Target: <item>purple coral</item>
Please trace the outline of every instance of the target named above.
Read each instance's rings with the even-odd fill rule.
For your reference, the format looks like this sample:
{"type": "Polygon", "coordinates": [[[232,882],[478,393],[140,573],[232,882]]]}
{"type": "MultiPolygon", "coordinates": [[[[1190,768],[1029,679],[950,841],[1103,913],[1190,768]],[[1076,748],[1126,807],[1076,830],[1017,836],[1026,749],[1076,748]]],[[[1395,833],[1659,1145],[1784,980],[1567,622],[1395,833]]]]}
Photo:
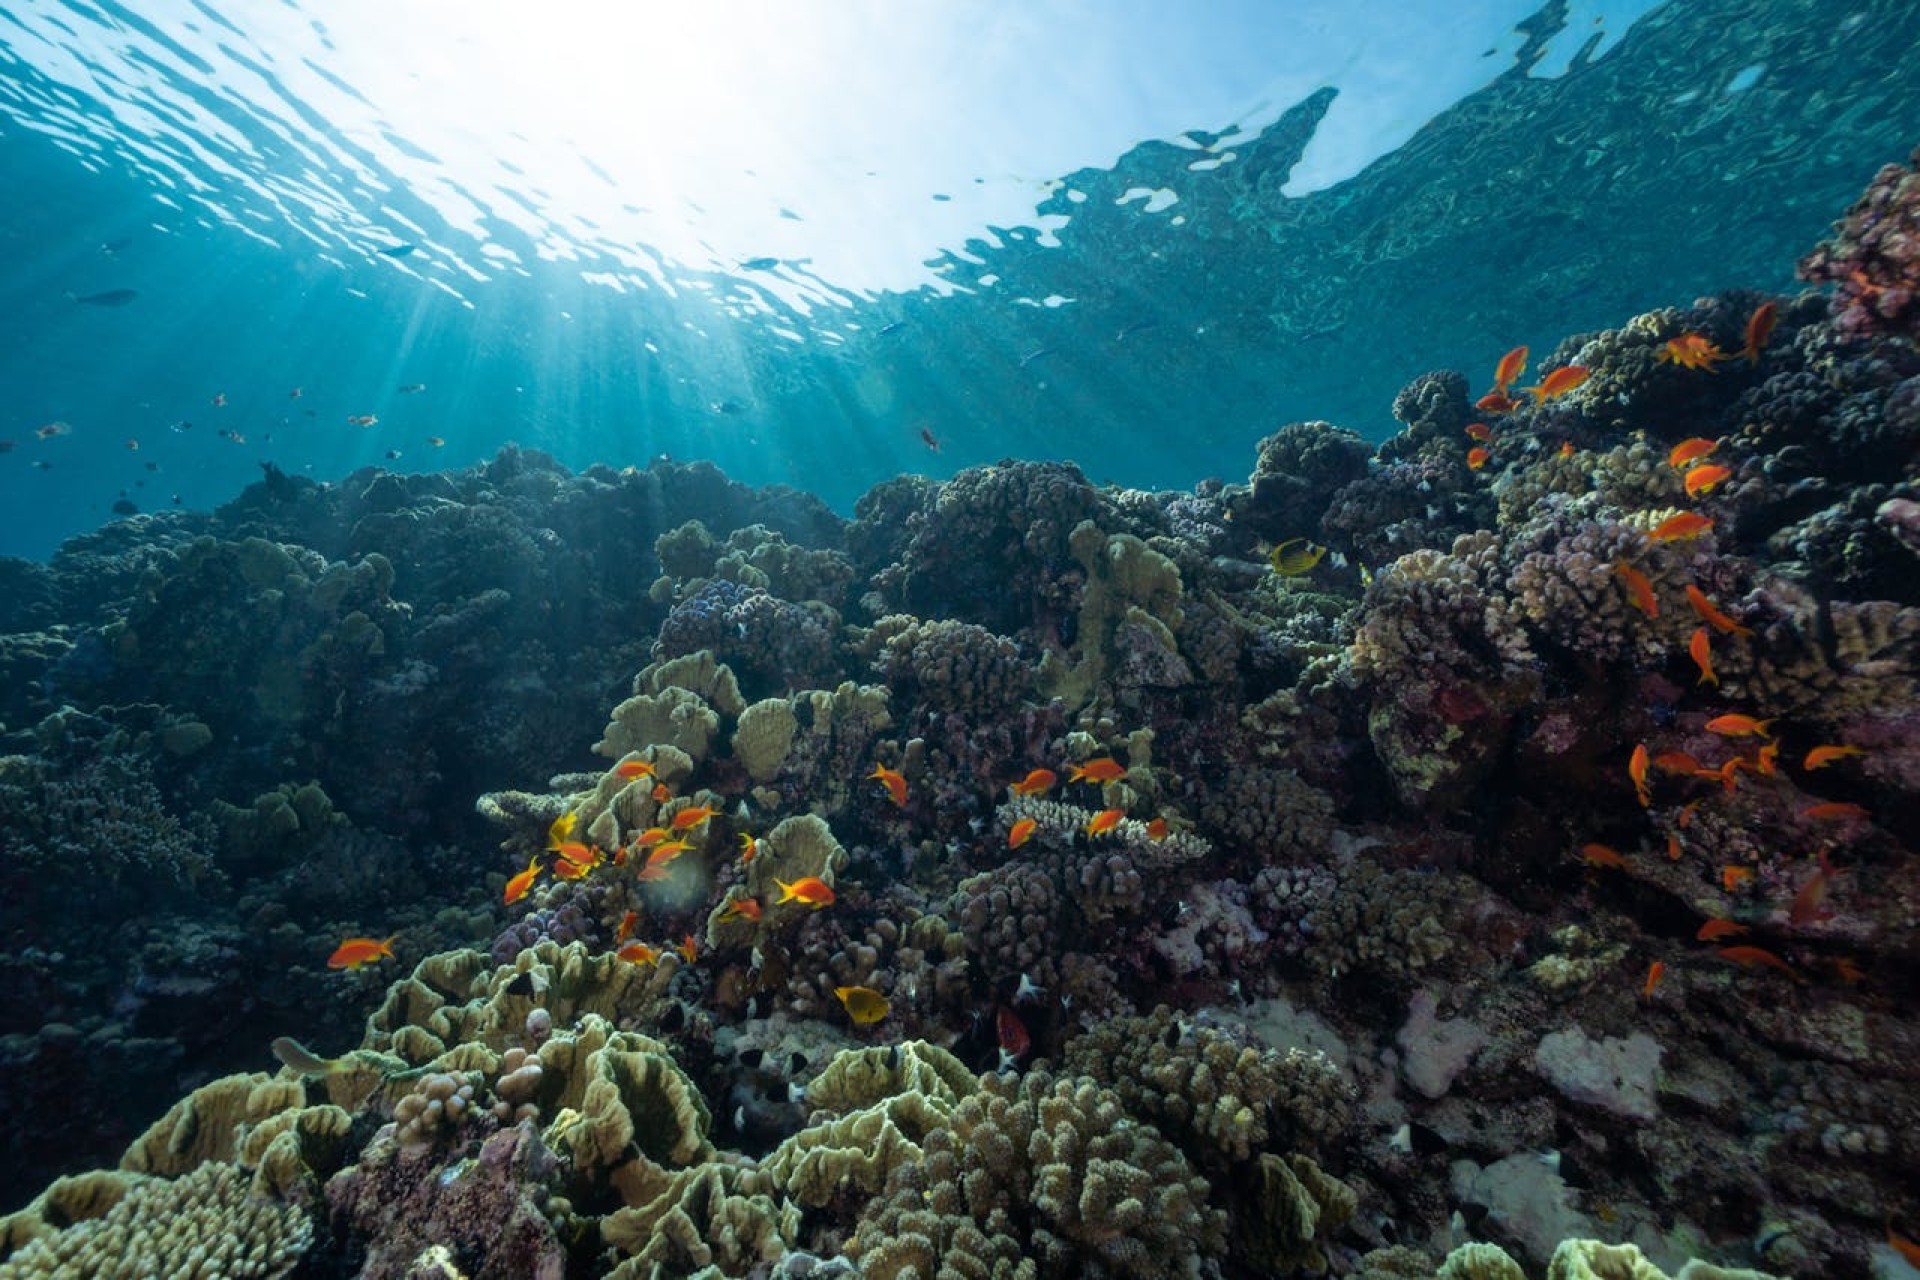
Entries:
{"type": "Polygon", "coordinates": [[[1836,328],[1852,338],[1892,334],[1920,335],[1920,149],[1916,149],[1906,166],[1884,165],[1835,230],[1835,234],[1815,247],[1797,266],[1801,279],[1837,285],[1831,307],[1836,328]]]}

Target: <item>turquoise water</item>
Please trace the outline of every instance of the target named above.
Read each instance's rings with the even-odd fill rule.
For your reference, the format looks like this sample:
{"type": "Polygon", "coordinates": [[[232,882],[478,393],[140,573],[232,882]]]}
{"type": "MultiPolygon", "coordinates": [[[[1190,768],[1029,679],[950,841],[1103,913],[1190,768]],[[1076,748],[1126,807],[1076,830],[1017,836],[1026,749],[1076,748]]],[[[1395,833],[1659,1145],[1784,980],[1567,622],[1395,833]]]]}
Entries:
{"type": "Polygon", "coordinates": [[[1535,344],[1727,286],[1789,288],[1792,264],[1879,164],[1902,153],[1914,134],[1920,13],[1894,4],[1672,4],[1617,12],[1415,6],[1383,32],[1334,7],[1215,5],[1181,25],[1147,7],[1039,10],[1002,35],[964,8],[911,21],[866,10],[779,19],[749,6],[725,21],[621,19],[603,50],[587,34],[505,27],[485,6],[442,20],[272,6],[34,4],[0,17],[0,154],[20,198],[1,209],[4,410],[0,552],[40,557],[126,502],[146,511],[227,501],[268,462],[324,481],[370,465],[410,471],[467,464],[514,440],[579,465],[709,457],[738,479],[803,486],[844,511],[866,487],[905,470],[937,476],[1004,457],[1077,459],[1095,481],[1186,486],[1205,476],[1242,477],[1251,443],[1284,421],[1320,418],[1384,439],[1395,390],[1432,367],[1480,368],[1514,343],[1535,344]],[[902,68],[808,74],[807,33],[835,42],[893,42],[902,68]],[[699,38],[719,43],[678,53],[649,78],[646,50],[699,38]],[[627,104],[621,66],[657,96],[627,104]]]}

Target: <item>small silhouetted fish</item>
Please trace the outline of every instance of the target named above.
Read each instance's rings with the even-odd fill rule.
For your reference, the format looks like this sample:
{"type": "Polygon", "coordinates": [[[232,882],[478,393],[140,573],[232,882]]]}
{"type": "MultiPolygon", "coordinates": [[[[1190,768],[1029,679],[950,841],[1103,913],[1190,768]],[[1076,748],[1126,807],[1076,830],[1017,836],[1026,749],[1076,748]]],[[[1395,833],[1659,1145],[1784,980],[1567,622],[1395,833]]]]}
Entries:
{"type": "Polygon", "coordinates": [[[744,406],[738,401],[731,399],[726,399],[712,402],[709,407],[711,411],[730,416],[736,416],[744,412],[744,406]]]}
{"type": "Polygon", "coordinates": [[[171,500],[172,505],[178,506],[182,504],[182,496],[176,493],[172,495],[171,500]]]}
{"type": "Polygon", "coordinates": [[[897,320],[880,327],[876,332],[877,336],[884,336],[899,331],[905,327],[905,322],[897,320]]]}
{"type": "Polygon", "coordinates": [[[398,388],[398,393],[403,394],[417,394],[423,392],[427,389],[427,384],[423,383],[412,383],[403,385],[398,388]]]}
{"type": "Polygon", "coordinates": [[[1051,347],[1040,347],[1020,357],[1018,366],[1023,368],[1032,362],[1053,353],[1051,347]]]}
{"type": "Polygon", "coordinates": [[[415,252],[418,247],[413,243],[402,243],[383,248],[375,249],[377,254],[391,258],[403,258],[415,252]]]}
{"type": "Polygon", "coordinates": [[[773,257],[758,257],[742,261],[739,265],[740,269],[752,271],[770,271],[780,266],[780,259],[773,257]]]}
{"type": "Polygon", "coordinates": [[[45,470],[52,469],[52,463],[45,460],[36,460],[33,464],[36,469],[45,470]]]}
{"type": "Polygon", "coordinates": [[[400,451],[396,449],[388,449],[385,454],[386,460],[397,460],[402,456],[400,451]]]}
{"type": "Polygon", "coordinates": [[[0,454],[4,454],[11,453],[16,448],[16,442],[10,439],[0,439],[0,454]]]}
{"type": "Polygon", "coordinates": [[[1122,341],[1132,334],[1159,327],[1159,322],[1155,320],[1144,320],[1135,322],[1124,327],[1115,334],[1115,341],[1122,341]]]}
{"type": "Polygon", "coordinates": [[[122,516],[130,516],[138,513],[139,509],[136,504],[124,497],[113,502],[111,509],[114,514],[122,516]]]}
{"type": "Polygon", "coordinates": [[[161,466],[155,461],[149,460],[144,465],[146,470],[150,472],[158,472],[161,466]]]}
{"type": "Polygon", "coordinates": [[[139,296],[138,291],[132,289],[120,288],[84,295],[68,294],[77,304],[106,307],[119,307],[129,304],[139,296]]]}

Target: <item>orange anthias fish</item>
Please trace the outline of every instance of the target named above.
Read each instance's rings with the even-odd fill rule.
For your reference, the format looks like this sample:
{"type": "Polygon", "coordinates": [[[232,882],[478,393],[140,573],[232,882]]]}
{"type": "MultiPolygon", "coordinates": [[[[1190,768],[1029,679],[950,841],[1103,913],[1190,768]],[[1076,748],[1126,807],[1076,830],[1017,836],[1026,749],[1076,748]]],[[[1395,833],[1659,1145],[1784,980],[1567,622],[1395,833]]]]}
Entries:
{"type": "Polygon", "coordinates": [[[1714,522],[1709,518],[1694,512],[1681,512],[1664,520],[1649,531],[1648,536],[1652,541],[1674,541],[1691,539],[1702,535],[1713,528],[1714,522]]]}
{"type": "Polygon", "coordinates": [[[530,861],[526,869],[509,879],[505,887],[504,904],[511,905],[518,901],[529,892],[540,870],[539,860],[536,854],[530,861]]]}
{"type": "Polygon", "coordinates": [[[1583,846],[1580,851],[1581,858],[1590,866],[1618,869],[1625,869],[1630,865],[1624,855],[1606,845],[1597,843],[1590,843],[1583,846]]]}
{"type": "Polygon", "coordinates": [[[577,814],[570,812],[561,815],[550,824],[546,846],[550,849],[556,849],[569,838],[577,822],[577,814]]]}
{"type": "Polygon", "coordinates": [[[1696,613],[1704,621],[1722,633],[1744,636],[1754,635],[1752,629],[1745,627],[1717,608],[1711,600],[1695,585],[1688,583],[1684,590],[1689,603],[1696,613]]]}
{"type": "Polygon", "coordinates": [[[664,783],[657,782],[650,793],[652,798],[656,803],[663,804],[672,798],[672,790],[664,783]]]}
{"type": "Polygon", "coordinates": [[[1128,769],[1110,757],[1101,757],[1079,764],[1070,766],[1069,783],[1084,781],[1104,783],[1125,778],[1128,769]]]}
{"type": "Polygon", "coordinates": [[[1696,758],[1685,752],[1672,751],[1661,753],[1653,757],[1652,765],[1665,772],[1684,774],[1698,773],[1703,767],[1696,758]]]}
{"type": "Polygon", "coordinates": [[[1744,346],[1738,354],[1746,359],[1749,364],[1757,364],[1762,347],[1766,345],[1778,321],[1778,308],[1776,303],[1769,301],[1757,307],[1746,325],[1744,346]]]}
{"type": "Polygon", "coordinates": [[[1502,414],[1510,412],[1517,408],[1519,403],[1506,394],[1502,389],[1488,393],[1475,402],[1474,407],[1481,411],[1492,414],[1502,414]]]}
{"type": "Polygon", "coordinates": [[[1749,736],[1770,737],[1769,727],[1778,717],[1761,720],[1747,715],[1734,713],[1722,715],[1709,720],[1704,726],[1706,731],[1723,736],[1732,737],[1749,736]]]}
{"type": "Polygon", "coordinates": [[[1667,856],[1670,861],[1678,861],[1683,853],[1683,846],[1677,834],[1673,832],[1667,832],[1667,856]]]}
{"type": "Polygon", "coordinates": [[[1116,808],[1109,808],[1093,815],[1085,824],[1083,829],[1089,837],[1096,837],[1112,831],[1125,816],[1125,810],[1116,808]]]}
{"type": "Polygon", "coordinates": [[[666,828],[656,826],[644,830],[635,841],[638,848],[646,849],[668,840],[674,834],[666,828]]]}
{"type": "Polygon", "coordinates": [[[1824,906],[1835,870],[1822,851],[1819,855],[1819,867],[1794,895],[1788,911],[1788,921],[1791,926],[1801,927],[1831,919],[1834,914],[1824,906]]]}
{"type": "Polygon", "coordinates": [[[1866,755],[1865,748],[1849,745],[1823,744],[1810,749],[1803,761],[1803,769],[1810,771],[1826,767],[1841,758],[1866,755]]]}
{"type": "Polygon", "coordinates": [[[1736,757],[1725,762],[1719,767],[1712,769],[1703,768],[1696,771],[1694,776],[1705,779],[1718,780],[1729,795],[1737,789],[1737,774],[1743,763],[1742,758],[1736,757]]]}
{"type": "Polygon", "coordinates": [[[705,823],[713,817],[718,816],[722,810],[708,806],[694,806],[674,813],[670,825],[674,831],[688,831],[705,823]]]}
{"type": "Polygon", "coordinates": [[[636,880],[641,883],[652,883],[662,881],[671,876],[673,871],[673,863],[670,859],[665,861],[655,862],[651,861],[638,872],[636,880]]]}
{"type": "Polygon", "coordinates": [[[1575,452],[1574,446],[1570,440],[1563,440],[1560,445],[1557,451],[1557,456],[1561,458],[1568,458],[1573,456],[1575,452]]]}
{"type": "Polygon", "coordinates": [[[616,766],[615,773],[623,779],[631,780],[652,777],[656,771],[654,765],[644,761],[633,760],[623,762],[616,766]]]}
{"type": "Polygon", "coordinates": [[[1466,457],[1466,462],[1470,469],[1476,471],[1483,468],[1492,457],[1491,451],[1483,446],[1476,445],[1468,450],[1466,457]]]}
{"type": "Polygon", "coordinates": [[[1748,968],[1765,965],[1775,968],[1797,980],[1799,975],[1777,955],[1770,951],[1756,946],[1741,945],[1719,949],[1717,954],[1722,958],[1748,968]]]}
{"type": "Polygon", "coordinates": [[[616,929],[614,940],[616,947],[624,943],[631,937],[639,918],[637,911],[629,910],[623,916],[616,929]]]}
{"type": "Polygon", "coordinates": [[[657,962],[661,955],[657,949],[642,942],[634,941],[626,944],[618,949],[616,955],[619,960],[637,964],[652,964],[657,962]]]}
{"type": "Polygon", "coordinates": [[[1650,792],[1648,782],[1649,753],[1645,743],[1639,743],[1632,751],[1628,766],[1629,777],[1635,789],[1638,800],[1643,808],[1650,806],[1650,792]]]}
{"type": "Polygon", "coordinates": [[[1555,370],[1544,378],[1541,383],[1523,389],[1533,394],[1538,404],[1569,392],[1583,385],[1592,374],[1589,368],[1577,365],[1568,365],[1555,370]]]}
{"type": "Polygon", "coordinates": [[[1466,425],[1465,432],[1475,442],[1484,444],[1490,442],[1492,438],[1491,428],[1487,424],[1480,422],[1473,422],[1466,425]]]}
{"type": "Polygon", "coordinates": [[[1706,920],[1696,932],[1696,941],[1713,941],[1721,938],[1740,935],[1748,932],[1747,927],[1734,921],[1716,917],[1706,920]]]}
{"type": "Polygon", "coordinates": [[[689,933],[684,936],[682,940],[675,948],[686,964],[691,964],[695,962],[698,952],[697,941],[693,934],[689,933]]]}
{"type": "Polygon", "coordinates": [[[1825,802],[1802,810],[1800,816],[1804,818],[1848,820],[1867,819],[1870,815],[1868,810],[1857,804],[1845,802],[1825,802]]]}
{"type": "Polygon", "coordinates": [[[1698,333],[1688,332],[1671,339],[1662,346],[1656,356],[1656,362],[1669,363],[1692,369],[1703,369],[1712,373],[1714,363],[1729,358],[1710,339],[1698,333]]]}
{"type": "Polygon", "coordinates": [[[1651,999],[1654,991],[1664,975],[1665,967],[1662,961],[1656,960],[1650,965],[1643,989],[1643,999],[1651,999]]]}
{"type": "Polygon", "coordinates": [[[1045,793],[1053,787],[1058,779],[1054,771],[1044,768],[1035,768],[1019,781],[1010,785],[1014,794],[1024,796],[1045,793]]]}
{"type": "Polygon", "coordinates": [[[742,832],[739,836],[741,847],[741,865],[750,865],[758,852],[759,843],[755,836],[742,832]]]}
{"type": "Polygon", "coordinates": [[[1170,834],[1170,827],[1165,817],[1155,817],[1146,825],[1146,831],[1149,838],[1156,841],[1163,840],[1170,834]]]}
{"type": "Polygon", "coordinates": [[[683,839],[657,844],[651,851],[644,865],[644,869],[666,866],[691,849],[691,844],[683,839]]]}
{"type": "Polygon", "coordinates": [[[1682,469],[1713,452],[1717,447],[1717,440],[1695,437],[1683,441],[1673,447],[1669,452],[1668,461],[1669,466],[1675,469],[1682,469]]]}
{"type": "Polygon", "coordinates": [[[1683,831],[1689,829],[1693,820],[1695,812],[1701,801],[1697,798],[1682,806],[1676,819],[1677,825],[1683,831]]]}
{"type": "Polygon", "coordinates": [[[1716,686],[1720,683],[1712,664],[1710,634],[1707,627],[1702,626],[1695,629],[1689,643],[1689,655],[1701,672],[1695,684],[1712,684],[1716,686]]]}
{"type": "Polygon", "coordinates": [[[1736,892],[1741,885],[1752,881],[1756,877],[1752,868],[1728,864],[1721,867],[1721,878],[1724,890],[1729,893],[1736,892]]]}
{"type": "Polygon", "coordinates": [[[1657,618],[1659,614],[1658,602],[1649,579],[1645,575],[1623,560],[1616,560],[1613,566],[1614,572],[1620,579],[1632,604],[1650,618],[1657,618]]]}
{"type": "Polygon", "coordinates": [[[1719,464],[1703,464],[1694,467],[1686,472],[1683,481],[1683,486],[1689,497],[1696,497],[1703,493],[1708,492],[1733,475],[1732,468],[1719,464]]]}
{"type": "Polygon", "coordinates": [[[821,879],[809,876],[790,883],[776,879],[775,883],[781,891],[778,903],[798,901],[817,909],[832,904],[835,900],[834,890],[821,879]]]}
{"type": "Polygon", "coordinates": [[[591,863],[578,863],[562,859],[555,862],[553,870],[556,877],[564,881],[577,881],[588,875],[593,868],[591,863]]]}
{"type": "Polygon", "coordinates": [[[564,841],[553,848],[560,860],[584,868],[590,868],[600,861],[598,851],[583,843],[572,841],[564,841]]]}
{"type": "Polygon", "coordinates": [[[904,807],[907,799],[907,782],[902,773],[877,764],[874,770],[867,778],[881,781],[892,801],[898,807],[904,807]]]}
{"type": "Polygon", "coordinates": [[[394,958],[391,947],[398,935],[382,940],[360,937],[349,938],[341,942],[328,959],[327,968],[356,970],[364,965],[384,959],[394,958]]]}
{"type": "Polygon", "coordinates": [[[746,897],[729,902],[723,911],[720,918],[724,920],[743,919],[751,921],[759,921],[764,913],[759,902],[756,898],[746,897]]]}
{"type": "Polygon", "coordinates": [[[1525,344],[1512,349],[1501,358],[1496,367],[1494,378],[1497,389],[1503,392],[1524,373],[1530,349],[1525,344]]]}
{"type": "Polygon", "coordinates": [[[1016,849],[1020,847],[1030,839],[1036,829],[1037,823],[1035,819],[1028,817],[1021,819],[1014,823],[1008,834],[1007,842],[1009,849],[1016,849]]]}

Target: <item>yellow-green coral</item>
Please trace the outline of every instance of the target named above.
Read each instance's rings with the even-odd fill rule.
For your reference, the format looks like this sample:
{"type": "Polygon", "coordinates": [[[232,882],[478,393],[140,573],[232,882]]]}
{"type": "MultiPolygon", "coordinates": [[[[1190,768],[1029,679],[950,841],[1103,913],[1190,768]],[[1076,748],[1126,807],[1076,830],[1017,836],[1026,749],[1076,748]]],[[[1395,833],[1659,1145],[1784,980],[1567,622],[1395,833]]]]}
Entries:
{"type": "Polygon", "coordinates": [[[312,1241],[312,1225],[306,1213],[294,1206],[252,1194],[249,1174],[235,1165],[210,1160],[177,1179],[131,1175],[125,1189],[97,1216],[80,1219],[60,1230],[36,1236],[0,1264],[0,1280],[138,1280],[163,1276],[171,1280],[242,1280],[283,1276],[294,1268],[312,1241]]]}

